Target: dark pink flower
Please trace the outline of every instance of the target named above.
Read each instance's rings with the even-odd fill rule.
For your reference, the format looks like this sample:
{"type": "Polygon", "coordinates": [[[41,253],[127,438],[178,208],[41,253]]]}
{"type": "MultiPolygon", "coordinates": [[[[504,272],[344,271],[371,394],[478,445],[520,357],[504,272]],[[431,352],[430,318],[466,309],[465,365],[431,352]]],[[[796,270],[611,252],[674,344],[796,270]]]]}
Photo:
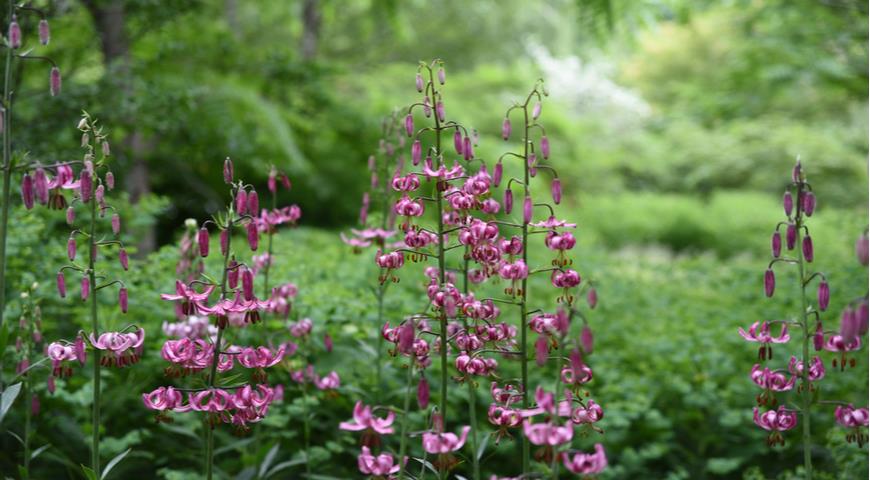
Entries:
{"type": "Polygon", "coordinates": [[[362,446],[361,452],[358,456],[358,467],[361,473],[379,478],[394,478],[391,476],[400,470],[401,465],[394,460],[393,456],[387,453],[382,453],[376,457],[372,454],[368,446],[362,446]]]}
{"type": "Polygon", "coordinates": [[[594,475],[604,470],[608,465],[606,456],[602,444],[596,443],[594,449],[594,453],[586,454],[588,453],[578,452],[573,454],[565,452],[562,456],[563,463],[566,469],[575,474],[584,475],[594,475]]]}
{"type": "Polygon", "coordinates": [[[757,364],[754,365],[750,374],[751,380],[757,385],[765,389],[777,392],[788,391],[794,387],[795,377],[788,378],[783,372],[773,371],[766,367],[757,364]]]}
{"type": "MultiPolygon", "coordinates": [[[[810,363],[808,378],[809,381],[817,381],[822,379],[826,374],[824,364],[818,356],[814,356],[810,363]]],[[[789,373],[799,378],[803,373],[803,363],[796,356],[791,356],[788,366],[789,373]]]]}
{"type": "Polygon", "coordinates": [[[340,429],[350,431],[356,431],[369,430],[382,435],[392,434],[394,430],[392,426],[395,415],[392,411],[388,411],[387,415],[383,418],[379,418],[373,415],[372,411],[372,407],[364,405],[361,401],[357,401],[354,408],[352,421],[342,422],[338,425],[340,429]]]}
{"type": "Polygon", "coordinates": [[[835,418],[837,423],[842,426],[847,428],[851,428],[864,426],[868,426],[868,420],[870,420],[870,415],[867,408],[856,408],[851,404],[844,406],[838,406],[835,410],[835,418]]]}
{"type": "Polygon", "coordinates": [[[423,447],[426,452],[430,454],[444,454],[459,450],[465,445],[471,426],[464,426],[461,430],[461,434],[458,436],[451,432],[445,433],[441,433],[430,431],[423,433],[422,440],[423,447]]]}
{"type": "Polygon", "coordinates": [[[793,411],[787,410],[784,406],[780,406],[777,410],[770,410],[760,414],[758,407],[754,407],[754,416],[753,421],[760,427],[768,431],[778,432],[790,430],[796,426],[797,422],[797,413],[793,411]]]}

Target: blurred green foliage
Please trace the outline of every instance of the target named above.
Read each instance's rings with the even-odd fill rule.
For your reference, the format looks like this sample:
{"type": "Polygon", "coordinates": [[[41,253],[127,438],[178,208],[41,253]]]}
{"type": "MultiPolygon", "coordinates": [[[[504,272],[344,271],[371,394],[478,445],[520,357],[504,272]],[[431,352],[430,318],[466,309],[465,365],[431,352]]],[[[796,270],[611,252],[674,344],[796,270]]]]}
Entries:
{"type": "MultiPolygon", "coordinates": [[[[594,398],[605,407],[603,438],[612,467],[600,478],[791,478],[795,475],[797,435],[789,435],[786,448],[768,449],[750,417],[756,389],[747,378],[756,350],[736,336],[737,327],[797,311],[793,299],[762,300],[760,284],[771,230],[781,216],[780,197],[795,157],[803,159],[820,202],[812,223],[817,262],[832,282],[831,323],[847,300],[866,293],[866,270],[855,265],[851,249],[855,236],[867,226],[867,6],[861,1],[634,0],[320,1],[321,22],[317,55],[307,59],[300,50],[302,2],[101,0],[126,7],[132,93],[118,89],[118,72],[105,66],[94,21],[80,2],[35,2],[51,6],[53,39],[47,50],[65,72],[63,95],[49,99],[46,69],[30,66],[15,73],[22,84],[17,94],[14,148],[46,162],[79,156],[74,125],[84,107],[110,129],[120,182],[130,179],[133,154],[121,141],[134,130],[142,134],[153,196],[121,208],[131,244],[154,224],[163,247],[137,263],[125,277],[131,286],[130,313],[123,319],[109,297],[100,309],[108,327],[134,321],[147,329],[146,354],[136,367],[106,372],[106,457],[134,447],[114,474],[167,479],[199,478],[201,424],[191,416],[178,415],[174,425],[155,424],[137,394],[163,384],[160,325],[174,318],[171,305],[159,301],[156,293],[172,291],[178,229],[187,216],[203,219],[218,208],[222,197],[221,160],[232,156],[239,176],[262,186],[271,163],[289,172],[295,188],[278,200],[302,205],[305,228],[278,236],[275,278],[301,285],[296,314],[314,319],[317,338],[328,330],[336,340],[335,353],[319,357],[318,369],[338,369],[344,386],[337,398],[313,398],[313,463],[321,478],[355,478],[356,437],[335,430],[359,397],[369,401],[377,388],[393,401],[401,395],[403,372],[389,366],[386,385],[372,386],[372,345],[378,333],[370,288],[376,276],[369,254],[351,256],[336,234],[354,221],[367,180],[364,161],[377,144],[382,116],[415,100],[412,81],[416,61],[439,57],[447,61],[447,115],[480,130],[478,154],[490,160],[504,152],[499,130],[504,110],[542,76],[552,92],[543,109],[566,197],[559,214],[579,222],[579,271],[599,280],[602,302],[591,318],[596,334],[594,398]]],[[[10,244],[10,299],[35,280],[44,301],[46,339],[69,338],[87,323],[75,299],[55,300],[52,278],[65,253],[62,213],[15,209],[10,244]]],[[[44,397],[34,445],[52,444],[34,464],[34,478],[68,478],[87,454],[89,383],[85,371],[44,397]]],[[[269,467],[300,459],[302,399],[290,388],[285,400],[249,438],[219,433],[219,467],[232,478],[255,478],[274,445],[280,446],[269,467]]],[[[867,461],[826,413],[814,419],[817,463],[832,479],[866,478],[867,461]]],[[[844,373],[831,370],[823,383],[827,397],[866,403],[867,360],[862,354],[857,368],[844,373]]],[[[390,288],[388,312],[393,323],[422,305],[420,266],[407,266],[403,282],[390,288]]],[[[485,471],[505,475],[518,472],[516,442],[506,441],[485,460],[485,471]]],[[[13,472],[20,450],[12,436],[0,435],[0,471],[13,472]]],[[[302,471],[297,463],[273,478],[296,478],[302,471]]],[[[4,429],[20,431],[20,416],[11,416],[4,429]]],[[[462,394],[451,400],[451,411],[464,412],[462,394]]],[[[261,329],[283,340],[279,324],[261,329]]],[[[787,346],[776,349],[776,359],[789,358],[787,346]]],[[[19,306],[11,301],[7,318],[16,318],[19,306]]],[[[21,21],[27,36],[36,25],[21,21]]],[[[255,334],[243,330],[240,343],[255,334]]],[[[478,403],[488,401],[482,386],[478,403]]],[[[585,447],[597,438],[577,440],[585,447]]]]}

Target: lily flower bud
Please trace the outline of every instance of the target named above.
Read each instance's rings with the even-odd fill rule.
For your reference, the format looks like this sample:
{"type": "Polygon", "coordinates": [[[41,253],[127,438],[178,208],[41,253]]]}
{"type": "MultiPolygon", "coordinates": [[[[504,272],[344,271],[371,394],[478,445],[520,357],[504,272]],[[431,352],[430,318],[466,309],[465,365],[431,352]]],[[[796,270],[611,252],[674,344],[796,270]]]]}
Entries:
{"type": "Polygon", "coordinates": [[[581,344],[584,350],[587,354],[591,354],[593,352],[594,342],[593,334],[591,328],[586,324],[581,331],[581,344]]]}
{"type": "Polygon", "coordinates": [[[260,212],[259,203],[259,199],[258,194],[256,190],[252,190],[247,197],[247,210],[250,215],[254,216],[258,216],[260,212]]]}
{"type": "Polygon", "coordinates": [[[422,93],[424,88],[424,83],[422,75],[418,72],[416,75],[415,80],[415,85],[418,92],[422,93]]]}
{"type": "Polygon", "coordinates": [[[22,179],[21,190],[22,200],[24,205],[27,210],[32,209],[34,205],[34,200],[33,181],[31,176],[27,172],[22,179]]]}
{"type": "Polygon", "coordinates": [[[66,215],[66,220],[69,225],[73,225],[75,218],[75,212],[72,206],[71,206],[67,208],[66,215]]]}
{"type": "Polygon", "coordinates": [[[117,235],[120,233],[121,225],[120,220],[120,216],[116,213],[114,214],[113,214],[111,218],[111,222],[112,230],[115,235],[117,235]]]}
{"type": "Polygon", "coordinates": [[[127,271],[129,267],[129,258],[126,249],[122,248],[119,251],[119,262],[124,270],[127,271]]]}
{"type": "Polygon", "coordinates": [[[84,276],[81,281],[81,296],[82,300],[87,300],[90,294],[90,281],[88,276],[84,276]]]}
{"type": "Polygon", "coordinates": [[[774,258],[778,258],[781,256],[782,244],[781,234],[777,231],[775,231],[772,236],[771,243],[772,254],[774,258]]]}
{"type": "Polygon", "coordinates": [[[40,43],[43,45],[48,45],[50,41],[50,30],[49,25],[46,19],[41,19],[38,25],[38,31],[40,43]]]}
{"type": "Polygon", "coordinates": [[[824,280],[820,282],[818,289],[818,305],[820,310],[824,311],[828,309],[830,298],[830,290],[828,282],[824,280]]]}
{"type": "Polygon", "coordinates": [[[61,298],[66,298],[66,286],[64,273],[60,270],[57,275],[57,286],[58,292],[61,298]]]}
{"type": "Polygon", "coordinates": [[[420,140],[415,140],[412,145],[411,154],[412,152],[412,162],[414,166],[418,166],[421,160],[422,148],[420,140]]]}
{"type": "Polygon", "coordinates": [[[248,200],[247,193],[244,189],[239,189],[237,193],[235,199],[235,203],[236,211],[239,215],[243,215],[247,213],[248,204],[248,200]]]}
{"type": "Polygon", "coordinates": [[[764,276],[764,285],[765,295],[768,297],[772,297],[775,289],[775,277],[774,272],[770,269],[766,269],[764,276]]]}
{"type": "Polygon", "coordinates": [[[234,172],[233,163],[228,156],[225,160],[223,167],[223,174],[225,183],[231,184],[233,180],[234,172]]]}
{"type": "Polygon", "coordinates": [[[551,187],[552,198],[555,204],[560,204],[562,195],[561,183],[559,178],[554,178],[552,182],[551,187]]]}
{"type": "Polygon", "coordinates": [[[127,313],[128,309],[128,293],[127,288],[123,287],[119,289],[119,305],[122,313],[127,313]]]}
{"type": "Polygon", "coordinates": [[[87,203],[90,201],[92,193],[92,178],[91,174],[87,170],[82,170],[80,177],[80,191],[81,199],[83,203],[87,203]]]}
{"type": "Polygon", "coordinates": [[[816,205],[816,198],[813,192],[807,192],[803,194],[802,202],[802,206],[803,210],[807,217],[811,217],[813,215],[816,205]]]}
{"type": "Polygon", "coordinates": [[[856,241],[855,246],[855,250],[856,256],[859,261],[862,265],[867,266],[868,264],[868,257],[870,257],[870,240],[868,237],[867,232],[863,232],[856,241]]]}
{"type": "Polygon", "coordinates": [[[9,44],[12,49],[17,49],[21,47],[21,39],[22,35],[21,31],[20,26],[17,21],[17,18],[14,14],[8,28],[8,38],[9,44]]]}
{"type": "Polygon", "coordinates": [[[234,258],[228,264],[227,276],[229,288],[234,289],[238,286],[239,276],[239,265],[234,258]]]}
{"type": "Polygon", "coordinates": [[[445,116],[445,110],[443,102],[439,100],[436,104],[435,111],[436,109],[436,114],[440,122],[444,122],[446,117],[445,116]]]}
{"type": "Polygon", "coordinates": [[[208,256],[209,252],[209,232],[205,227],[201,227],[198,233],[197,240],[200,256],[204,258],[208,256]]]}
{"type": "Polygon", "coordinates": [[[814,251],[811,237],[808,235],[803,238],[802,245],[802,252],[804,257],[807,262],[813,262],[813,255],[814,251]]]}
{"type": "Polygon", "coordinates": [[[587,294],[587,302],[590,308],[591,309],[595,309],[597,305],[598,299],[597,292],[595,288],[590,288],[587,294]]]}
{"type": "Polygon", "coordinates": [[[793,224],[788,224],[786,231],[786,246],[788,250],[793,250],[795,247],[797,235],[797,227],[793,224]]]}
{"type": "Polygon", "coordinates": [[[530,223],[532,218],[532,200],[530,196],[526,196],[524,200],[523,209],[523,218],[524,224],[530,223]]]}
{"type": "Polygon", "coordinates": [[[446,75],[445,71],[443,67],[440,67],[437,73],[438,80],[441,85],[444,85],[446,80],[446,75]]]}
{"type": "Polygon", "coordinates": [[[50,69],[50,92],[51,96],[55,96],[59,94],[61,89],[61,82],[62,84],[61,75],[59,69],[55,66],[50,69]]]}
{"type": "Polygon", "coordinates": [[[548,137],[545,134],[540,141],[540,148],[542,155],[544,159],[548,159],[550,154],[550,145],[548,137]]]}
{"type": "Polygon", "coordinates": [[[49,197],[48,181],[45,172],[42,168],[37,168],[34,174],[33,183],[34,194],[37,200],[40,204],[45,205],[48,203],[49,197]]]}
{"type": "Polygon", "coordinates": [[[783,198],[783,205],[786,216],[791,216],[793,211],[794,203],[792,193],[789,191],[785,191],[783,198]]]}
{"type": "Polygon", "coordinates": [[[420,409],[424,410],[428,407],[430,399],[430,389],[429,384],[424,375],[418,384],[417,393],[417,399],[420,409]]]}
{"type": "Polygon", "coordinates": [[[512,210],[513,204],[513,196],[510,188],[507,188],[504,193],[504,209],[506,214],[510,214],[512,210]]]}
{"type": "Polygon", "coordinates": [[[463,149],[463,139],[461,134],[458,128],[454,131],[453,140],[455,150],[458,155],[462,155],[464,150],[463,149]]]}
{"type": "Polygon", "coordinates": [[[106,173],[105,178],[105,183],[108,189],[110,190],[114,189],[115,183],[115,179],[113,174],[111,171],[106,173]]]}
{"type": "Polygon", "coordinates": [[[541,102],[536,102],[536,103],[533,108],[532,113],[532,118],[536,120],[540,115],[542,110],[542,106],[541,102]]]}
{"type": "Polygon", "coordinates": [[[256,251],[258,247],[258,240],[259,240],[257,227],[255,223],[253,221],[247,225],[247,239],[250,247],[252,251],[256,251]]]}
{"type": "Polygon", "coordinates": [[[74,261],[76,256],[76,242],[75,238],[71,235],[69,239],[68,238],[67,251],[68,257],[70,261],[74,261]]]}
{"type": "Polygon", "coordinates": [[[229,230],[222,230],[219,236],[220,251],[222,256],[226,256],[229,246],[229,230]]]}
{"type": "Polygon", "coordinates": [[[508,117],[504,117],[506,118],[503,120],[502,129],[502,136],[503,140],[507,141],[509,139],[511,132],[511,125],[510,121],[508,117]]]}
{"type": "Polygon", "coordinates": [[[465,161],[471,160],[474,156],[474,154],[471,139],[466,136],[463,141],[463,157],[465,161]]]}
{"type": "Polygon", "coordinates": [[[254,298],[253,293],[253,273],[250,269],[246,268],[242,271],[241,276],[243,295],[246,301],[250,301],[254,298]]]}
{"type": "Polygon", "coordinates": [[[492,178],[493,186],[497,187],[500,185],[503,175],[503,165],[501,161],[498,161],[493,169],[493,174],[492,178]]]}
{"type": "Polygon", "coordinates": [[[413,116],[410,113],[405,117],[404,124],[405,130],[408,137],[412,137],[414,130],[413,116]]]}

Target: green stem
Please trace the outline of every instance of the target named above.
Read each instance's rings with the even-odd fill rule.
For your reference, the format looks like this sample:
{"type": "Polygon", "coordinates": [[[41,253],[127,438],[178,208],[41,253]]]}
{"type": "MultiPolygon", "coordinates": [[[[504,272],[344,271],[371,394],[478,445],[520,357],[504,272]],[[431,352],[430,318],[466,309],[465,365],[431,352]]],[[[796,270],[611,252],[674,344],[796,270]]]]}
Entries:
{"type": "MultiPolygon", "coordinates": [[[[521,335],[520,342],[521,364],[522,398],[523,409],[529,409],[528,354],[527,315],[527,293],[528,285],[527,278],[522,279],[522,290],[520,300],[520,323],[519,327],[521,335]]],[[[528,104],[531,93],[523,106],[524,120],[524,135],[523,139],[524,147],[523,163],[524,173],[524,193],[523,202],[529,194],[529,183],[530,179],[528,162],[529,146],[529,133],[528,104]]],[[[530,445],[527,437],[522,434],[522,472],[529,472],[530,460],[530,445]]],[[[528,266],[528,224],[523,220],[522,229],[522,242],[523,246],[522,257],[524,263],[528,266]]]]}
{"type": "Polygon", "coordinates": [[[310,442],[310,420],[309,401],[307,385],[304,383],[302,388],[303,392],[304,427],[304,442],[305,454],[306,478],[310,478],[312,471],[311,471],[310,442]]]}
{"type": "Polygon", "coordinates": [[[375,360],[376,365],[375,394],[376,403],[380,404],[381,398],[382,366],[382,359],[381,355],[383,348],[384,338],[380,331],[380,328],[384,322],[383,316],[384,312],[384,303],[385,285],[378,286],[377,298],[378,304],[377,330],[378,334],[377,347],[377,356],[375,360]]]}
{"type": "MultiPolygon", "coordinates": [[[[96,288],[97,282],[95,270],[96,237],[97,203],[95,196],[95,181],[91,182],[90,202],[91,206],[90,233],[88,240],[88,273],[91,291],[90,296],[91,303],[92,335],[97,339],[100,332],[98,317],[97,300],[98,291],[96,288]]],[[[98,479],[100,476],[100,454],[99,450],[100,444],[101,408],[101,350],[94,348],[93,377],[92,442],[92,456],[91,460],[92,468],[98,479]]]]}
{"type": "MultiPolygon", "coordinates": [[[[31,396],[29,374],[25,374],[24,382],[24,394],[25,424],[23,434],[23,464],[22,479],[25,480],[29,479],[30,454],[30,441],[31,419],[32,414],[31,409],[31,396]]],[[[29,356],[29,346],[28,348],[28,358],[29,356]]]]}
{"type": "Polygon", "coordinates": [[[801,317],[801,323],[804,333],[802,348],[802,361],[803,368],[801,373],[803,430],[802,434],[805,480],[812,480],[812,466],[811,449],[812,445],[811,430],[811,411],[812,399],[811,384],[809,380],[809,344],[811,337],[807,307],[804,257],[803,252],[801,234],[803,223],[802,213],[800,205],[803,192],[803,184],[800,183],[797,190],[797,209],[795,224],[797,234],[795,246],[798,254],[797,256],[798,262],[802,312],[801,317]]]}
{"type": "MultiPolygon", "coordinates": [[[[268,234],[267,261],[264,267],[264,287],[263,300],[269,299],[271,296],[269,281],[269,275],[273,257],[272,258],[273,250],[273,241],[274,229],[270,224],[268,234]]],[[[276,209],[277,202],[276,193],[273,192],[271,196],[272,198],[272,210],[276,209]]]]}
{"type": "Polygon", "coordinates": [[[398,461],[400,463],[399,480],[403,480],[405,473],[405,462],[402,460],[405,458],[407,449],[407,441],[408,419],[409,415],[413,375],[413,358],[411,358],[408,368],[408,371],[406,383],[406,388],[403,407],[403,413],[401,425],[400,447],[398,461]]]}
{"type": "MultiPolygon", "coordinates": [[[[6,48],[6,55],[4,81],[3,106],[5,112],[0,113],[3,117],[3,160],[2,167],[3,173],[2,196],[2,210],[0,210],[0,328],[4,328],[4,316],[6,300],[6,248],[8,232],[8,223],[11,195],[11,179],[12,171],[11,140],[12,113],[11,92],[11,71],[13,52],[11,48],[6,48]]],[[[13,2],[8,0],[9,22],[13,15],[13,2]]],[[[0,366],[2,366],[2,359],[0,359],[0,366]]]]}
{"type": "MultiPolygon", "coordinates": [[[[213,475],[214,439],[214,435],[213,428],[210,422],[206,422],[206,452],[205,465],[206,479],[211,480],[213,475]]],[[[220,300],[226,299],[227,289],[228,266],[230,258],[232,234],[230,230],[232,223],[230,219],[227,228],[227,244],[226,251],[224,255],[223,270],[221,283],[220,300]]],[[[214,346],[215,352],[208,380],[208,388],[212,388],[216,385],[217,368],[220,356],[219,353],[224,329],[219,326],[217,335],[214,346]]],[[[232,210],[230,208],[230,218],[232,214],[232,210]]]]}

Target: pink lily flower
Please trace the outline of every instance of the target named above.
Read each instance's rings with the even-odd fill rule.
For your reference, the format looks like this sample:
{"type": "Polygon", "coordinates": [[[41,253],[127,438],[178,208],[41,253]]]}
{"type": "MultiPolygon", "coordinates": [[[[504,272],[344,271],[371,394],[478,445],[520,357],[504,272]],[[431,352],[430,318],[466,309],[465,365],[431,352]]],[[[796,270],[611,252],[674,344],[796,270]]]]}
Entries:
{"type": "Polygon", "coordinates": [[[538,222],[533,222],[528,225],[535,227],[549,229],[564,228],[576,228],[577,225],[574,223],[569,223],[563,220],[557,220],[554,216],[550,216],[546,221],[538,222]]]}
{"type": "Polygon", "coordinates": [[[789,379],[784,373],[771,370],[767,367],[762,368],[760,364],[755,364],[752,369],[750,375],[751,380],[758,386],[767,390],[778,392],[789,391],[794,387],[796,377],[793,376],[789,379]]]}
{"type": "MultiPolygon", "coordinates": [[[[808,381],[816,381],[820,380],[824,377],[826,372],[825,369],[824,364],[818,356],[815,356],[810,362],[808,377],[808,381]]],[[[803,362],[799,361],[796,356],[792,356],[788,365],[788,369],[791,374],[797,377],[801,376],[803,372],[803,362]]]]}
{"type": "Polygon", "coordinates": [[[870,413],[867,408],[855,408],[851,403],[847,406],[838,406],[835,410],[835,418],[837,423],[842,426],[848,428],[864,426],[868,426],[868,421],[870,421],[870,413]]]}
{"type": "Polygon", "coordinates": [[[143,402],[146,408],[159,411],[174,410],[180,407],[183,408],[183,398],[181,393],[170,386],[168,387],[160,387],[151,392],[142,394],[143,402]]]}
{"type": "Polygon", "coordinates": [[[565,453],[562,457],[564,466],[572,473],[583,475],[593,475],[601,472],[608,465],[606,456],[602,444],[596,443],[594,449],[594,453],[589,454],[581,452],[576,453],[572,455],[565,453]]]}
{"type": "Polygon", "coordinates": [[[422,438],[423,449],[430,454],[446,454],[460,449],[464,446],[471,428],[470,426],[464,426],[461,430],[461,434],[458,436],[452,432],[444,433],[439,433],[432,431],[424,432],[422,438]]]}
{"type": "Polygon", "coordinates": [[[548,422],[538,423],[533,424],[528,419],[523,422],[523,430],[525,435],[532,444],[554,446],[561,445],[570,442],[573,437],[573,427],[570,425],[560,425],[548,422]]]}
{"type": "Polygon", "coordinates": [[[396,473],[400,470],[400,464],[396,463],[392,455],[386,453],[382,453],[376,457],[372,455],[370,450],[367,446],[363,446],[358,457],[358,465],[360,472],[366,475],[371,475],[379,477],[385,477],[390,476],[396,473]]]}
{"type": "Polygon", "coordinates": [[[352,421],[342,422],[338,425],[341,430],[354,431],[370,430],[378,434],[385,435],[395,433],[392,426],[395,415],[391,410],[384,418],[379,418],[373,415],[372,411],[372,407],[365,405],[361,401],[357,401],[353,410],[353,416],[352,421]]]}
{"type": "Polygon", "coordinates": [[[594,400],[589,400],[585,406],[578,407],[572,412],[571,419],[576,424],[590,424],[598,422],[604,415],[601,406],[597,404],[594,400]]]}

